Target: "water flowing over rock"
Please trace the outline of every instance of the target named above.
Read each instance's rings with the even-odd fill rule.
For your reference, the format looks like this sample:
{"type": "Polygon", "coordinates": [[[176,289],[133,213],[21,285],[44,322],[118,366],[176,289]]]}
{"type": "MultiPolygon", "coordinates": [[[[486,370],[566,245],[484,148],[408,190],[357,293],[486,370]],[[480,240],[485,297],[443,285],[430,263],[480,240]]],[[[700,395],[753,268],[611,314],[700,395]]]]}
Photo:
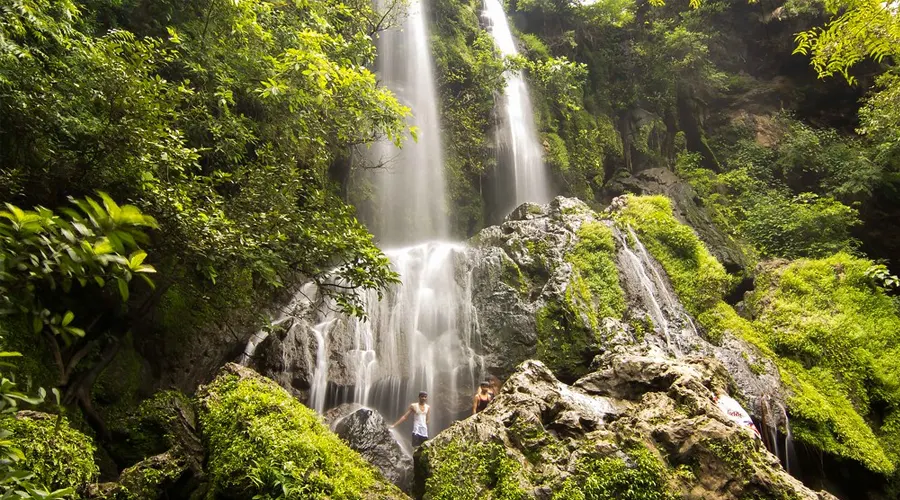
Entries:
{"type": "Polygon", "coordinates": [[[760,446],[751,432],[735,424],[717,408],[713,398],[728,382],[725,367],[712,359],[695,357],[673,359],[656,347],[632,348],[622,352],[604,354],[595,361],[596,370],[569,386],[560,382],[541,362],[527,361],[518,367],[486,410],[453,426],[416,450],[416,495],[438,495],[452,487],[452,481],[468,477],[471,498],[486,497],[488,490],[522,494],[530,498],[564,498],[571,489],[584,490],[601,485],[605,494],[620,498],[780,498],[833,499],[832,495],[811,491],[781,469],[777,459],[760,446]],[[495,462],[503,466],[491,468],[495,462]]]}
{"type": "Polygon", "coordinates": [[[423,390],[429,392],[429,403],[434,409],[431,426],[432,434],[448,426],[468,407],[482,373],[481,346],[476,313],[471,303],[471,279],[465,246],[448,243],[426,243],[385,252],[405,283],[387,290],[381,298],[375,291],[366,296],[368,320],[353,319],[336,312],[336,308],[307,287],[290,306],[292,318],[281,323],[289,326],[259,343],[250,365],[292,390],[320,413],[340,403],[356,403],[376,409],[389,419],[398,418],[423,390]]]}
{"type": "Polygon", "coordinates": [[[492,374],[504,379],[524,360],[538,358],[547,360],[560,352],[568,356],[554,368],[561,379],[570,383],[587,373],[595,355],[621,351],[636,345],[651,347],[674,357],[705,356],[721,360],[736,384],[733,388],[755,417],[764,419],[762,432],[784,446],[774,429],[784,426],[784,396],[776,367],[748,343],[727,332],[716,346],[710,343],[677,298],[664,271],[643,246],[636,233],[613,223],[614,211],[598,214],[579,201],[560,197],[546,205],[522,204],[502,224],[484,229],[467,244],[429,243],[386,251],[404,283],[379,295],[373,292],[366,296],[368,321],[355,320],[339,314],[309,286],[303,288],[263,342],[257,339],[250,365],[292,391],[320,413],[343,403],[357,403],[377,410],[389,420],[399,417],[422,389],[428,391],[433,411],[431,436],[469,414],[478,381],[492,374]],[[622,313],[606,314],[596,298],[583,298],[588,271],[579,267],[574,256],[593,227],[611,234],[606,252],[623,295],[622,313]],[[556,311],[560,332],[547,332],[546,311],[556,311]]]}
{"type": "MultiPolygon", "coordinates": [[[[525,77],[521,71],[511,71],[506,75],[507,79],[503,94],[497,139],[501,167],[506,170],[499,176],[498,203],[504,213],[508,213],[517,206],[524,202],[547,203],[551,197],[549,180],[542,157],[542,150],[534,120],[534,114],[525,77]]],[[[502,56],[517,56],[518,52],[503,5],[499,0],[485,0],[482,17],[502,56]]]]}
{"type": "Polygon", "coordinates": [[[751,274],[750,259],[733,239],[719,229],[713,221],[707,209],[698,203],[699,197],[693,188],[670,170],[665,168],[654,168],[636,172],[630,176],[617,179],[606,188],[607,196],[617,196],[627,192],[642,194],[664,194],[672,200],[675,214],[681,221],[691,226],[710,251],[725,267],[729,272],[736,273],[751,274]]]}
{"type": "Polygon", "coordinates": [[[536,318],[542,309],[554,304],[566,304],[577,291],[572,264],[569,258],[580,240],[579,230],[587,224],[605,224],[616,238],[615,261],[621,287],[624,291],[627,305],[624,318],[600,318],[595,326],[585,321],[586,335],[592,341],[583,366],[588,366],[593,355],[636,343],[654,346],[673,356],[696,355],[715,357],[726,366],[741,396],[749,403],[748,408],[775,435],[775,428],[785,426],[785,399],[777,367],[753,346],[729,332],[715,345],[706,340],[695,321],[680,303],[663,269],[649,254],[635,233],[627,228],[620,230],[610,220],[617,208],[626,202],[624,198],[616,199],[604,214],[598,214],[578,200],[559,197],[547,205],[523,204],[500,225],[485,228],[470,241],[473,284],[473,304],[478,314],[485,371],[503,376],[510,373],[517,363],[538,356],[539,333],[536,318]]]}

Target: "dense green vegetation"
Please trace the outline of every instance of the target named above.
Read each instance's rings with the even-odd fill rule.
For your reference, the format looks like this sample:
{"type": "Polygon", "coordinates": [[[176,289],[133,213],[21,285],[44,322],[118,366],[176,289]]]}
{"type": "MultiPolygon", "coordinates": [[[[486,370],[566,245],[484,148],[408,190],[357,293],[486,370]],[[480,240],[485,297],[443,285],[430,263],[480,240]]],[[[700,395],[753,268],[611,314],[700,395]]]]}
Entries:
{"type": "Polygon", "coordinates": [[[444,158],[454,232],[462,236],[470,234],[484,226],[491,197],[482,197],[484,179],[497,167],[494,151],[494,96],[503,89],[505,62],[498,56],[490,35],[480,27],[479,20],[483,2],[475,0],[449,0],[434,3],[430,14],[434,22],[431,41],[437,80],[446,153],[444,158]]]}
{"type": "Polygon", "coordinates": [[[740,317],[731,306],[722,301],[725,289],[708,286],[727,277],[693,232],[674,218],[666,199],[658,197],[629,197],[628,204],[618,218],[620,222],[632,225],[653,256],[662,264],[679,296],[696,315],[711,341],[719,342],[725,332],[741,337],[760,348],[761,352],[776,361],[784,384],[793,392],[789,404],[795,438],[828,452],[857,461],[874,471],[888,474],[894,471],[898,462],[896,415],[899,387],[895,361],[900,340],[900,309],[895,298],[887,294],[883,282],[873,278],[876,267],[872,261],[842,253],[816,260],[800,259],[788,264],[770,266],[757,277],[757,289],[746,299],[751,319],[740,317]],[[712,262],[711,267],[698,267],[698,262],[712,262]],[[692,249],[691,253],[679,253],[685,247],[692,249]]]}
{"type": "Polygon", "coordinates": [[[434,454],[429,459],[435,465],[425,485],[425,492],[423,498],[434,500],[450,500],[462,498],[488,498],[500,500],[520,500],[529,497],[519,484],[518,476],[521,472],[522,467],[515,459],[507,456],[502,444],[480,442],[466,443],[455,440],[435,451],[429,449],[425,453],[434,454]]]}
{"type": "MultiPolygon", "coordinates": [[[[184,473],[186,457],[174,452],[152,463],[142,461],[178,449],[173,406],[192,414],[195,402],[175,391],[138,403],[161,386],[158,360],[231,318],[248,332],[282,289],[310,277],[348,313],[365,316],[357,290],[385,288],[398,278],[349,203],[347,168],[352,150],[380,139],[403,142],[409,113],[371,73],[377,36],[404,7],[400,1],[379,12],[369,1],[201,0],[0,0],[0,332],[3,348],[27,355],[3,371],[0,427],[13,433],[0,439],[3,494],[37,498],[66,497],[98,476],[95,458],[121,477],[124,498],[140,498],[184,473]],[[58,389],[59,409],[51,405],[32,385],[58,389]],[[35,405],[60,415],[13,413],[35,405]]],[[[523,70],[529,79],[545,158],[558,191],[599,207],[651,168],[668,168],[692,186],[696,202],[755,264],[732,277],[691,229],[675,220],[672,201],[662,196],[631,197],[615,221],[626,234],[630,226],[667,272],[678,295],[714,344],[737,334],[774,360],[790,395],[789,408],[797,440],[887,476],[900,465],[900,315],[893,267],[900,247],[900,72],[900,19],[895,1],[856,0],[737,2],[514,0],[507,2],[523,57],[503,61],[481,24],[479,0],[437,0],[429,6],[454,233],[464,237],[499,218],[494,104],[509,70],[523,70]],[[740,314],[724,300],[741,279],[756,278],[740,314]]],[[[397,493],[323,427],[314,414],[268,381],[224,376],[201,393],[202,440],[208,449],[209,495],[356,498],[371,492],[397,493]]],[[[615,266],[616,243],[607,225],[588,224],[566,260],[573,276],[562,301],[542,303],[536,313],[537,355],[565,380],[583,375],[598,347],[603,317],[624,318],[627,308],[615,266]]],[[[476,496],[486,487],[495,498],[521,498],[517,466],[498,446],[448,447],[426,489],[431,499],[476,496]]],[[[627,459],[584,460],[559,495],[588,498],[665,498],[665,475],[656,457],[637,449],[627,459]]],[[[513,262],[503,278],[522,292],[533,286],[513,262]]],[[[541,241],[529,241],[529,252],[541,258],[541,241]]]]}

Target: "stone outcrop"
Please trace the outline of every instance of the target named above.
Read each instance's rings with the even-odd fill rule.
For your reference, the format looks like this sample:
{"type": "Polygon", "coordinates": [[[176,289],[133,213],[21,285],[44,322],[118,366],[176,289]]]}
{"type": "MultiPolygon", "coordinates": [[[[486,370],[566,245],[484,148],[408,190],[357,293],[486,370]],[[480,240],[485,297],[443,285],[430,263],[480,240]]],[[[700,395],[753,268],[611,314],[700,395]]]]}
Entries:
{"type": "Polygon", "coordinates": [[[563,498],[575,491],[621,499],[688,498],[776,498],[833,499],[830,494],[810,491],[782,469],[776,457],[769,454],[748,429],[740,427],[719,410],[713,398],[726,387],[728,376],[723,364],[708,358],[691,357],[675,360],[652,346],[605,354],[595,359],[595,370],[570,386],[560,382],[540,361],[522,363],[504,385],[500,394],[482,413],[459,422],[419,448],[416,454],[416,494],[434,496],[456,492],[484,498],[487,491],[542,499],[563,498]],[[461,486],[456,481],[468,477],[470,484],[461,486]]]}
{"type": "Polygon", "coordinates": [[[385,478],[407,493],[411,492],[413,475],[413,463],[410,451],[403,448],[398,435],[394,434],[381,414],[375,410],[357,405],[347,404],[334,408],[326,414],[326,421],[332,430],[347,443],[349,447],[357,452],[378,470],[385,478]]]}
{"type": "Polygon", "coordinates": [[[626,193],[643,194],[662,194],[672,199],[675,216],[694,230],[710,251],[725,267],[729,272],[749,276],[752,272],[750,259],[733,239],[719,229],[713,221],[708,211],[699,203],[699,197],[691,186],[667,168],[652,168],[637,172],[629,176],[616,179],[606,190],[609,198],[626,193]]]}
{"type": "MultiPolygon", "coordinates": [[[[468,242],[468,249],[451,262],[454,276],[471,291],[471,304],[477,323],[466,326],[472,331],[472,346],[480,368],[472,378],[476,381],[492,374],[504,379],[524,359],[539,358],[550,364],[561,379],[571,382],[586,372],[594,356],[622,345],[640,344],[653,345],[674,355],[702,354],[719,358],[728,368],[754,415],[761,416],[767,407],[781,407],[784,401],[776,368],[753,348],[737,336],[726,334],[716,346],[707,341],[679,301],[661,266],[631,236],[614,225],[615,209],[599,214],[577,199],[558,197],[547,205],[523,204],[511,213],[502,224],[485,228],[468,242]],[[585,227],[598,227],[614,235],[610,249],[587,249],[591,255],[605,254],[615,265],[618,282],[625,299],[624,311],[609,317],[599,296],[584,297],[591,270],[577,269],[571,257],[583,239],[580,234],[585,227]],[[546,354],[561,354],[553,363],[546,354]]],[[[319,317],[324,308],[313,287],[305,287],[253,349],[245,349],[247,364],[274,380],[304,402],[308,402],[317,362],[318,338],[327,339],[327,390],[332,393],[352,394],[361,369],[350,362],[352,320],[319,317]]],[[[438,413],[454,416],[470,412],[474,381],[466,380],[438,389],[445,405],[438,413]]],[[[667,176],[658,183],[669,185],[667,176]]],[[[780,422],[780,416],[770,423],[774,426],[780,422]]]]}

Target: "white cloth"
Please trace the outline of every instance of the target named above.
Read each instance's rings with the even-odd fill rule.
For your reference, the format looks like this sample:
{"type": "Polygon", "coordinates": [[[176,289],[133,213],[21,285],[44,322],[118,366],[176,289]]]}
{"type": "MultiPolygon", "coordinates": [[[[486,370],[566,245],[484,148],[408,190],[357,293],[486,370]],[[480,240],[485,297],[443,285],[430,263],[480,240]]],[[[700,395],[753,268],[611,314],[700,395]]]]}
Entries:
{"type": "Polygon", "coordinates": [[[419,403],[414,403],[412,406],[414,410],[413,423],[413,428],[412,433],[424,437],[428,437],[427,420],[427,416],[430,406],[426,404],[424,405],[424,409],[420,407],[419,403]]]}
{"type": "Polygon", "coordinates": [[[722,412],[732,420],[742,426],[750,428],[758,438],[760,434],[748,413],[744,409],[736,400],[725,394],[721,394],[716,399],[717,405],[722,412]]]}

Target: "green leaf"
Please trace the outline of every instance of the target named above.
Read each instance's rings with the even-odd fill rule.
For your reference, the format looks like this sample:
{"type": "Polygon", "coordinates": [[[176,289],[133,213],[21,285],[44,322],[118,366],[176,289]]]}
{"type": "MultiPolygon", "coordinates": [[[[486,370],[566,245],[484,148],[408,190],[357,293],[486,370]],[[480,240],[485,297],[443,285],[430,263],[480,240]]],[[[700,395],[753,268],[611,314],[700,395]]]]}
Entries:
{"type": "Polygon", "coordinates": [[[69,325],[74,318],[74,313],[70,311],[67,311],[63,317],[61,325],[65,327],[69,325]]]}
{"type": "Polygon", "coordinates": [[[117,283],[121,298],[125,302],[127,302],[129,297],[129,290],[128,283],[123,279],[118,277],[117,283]]]}

